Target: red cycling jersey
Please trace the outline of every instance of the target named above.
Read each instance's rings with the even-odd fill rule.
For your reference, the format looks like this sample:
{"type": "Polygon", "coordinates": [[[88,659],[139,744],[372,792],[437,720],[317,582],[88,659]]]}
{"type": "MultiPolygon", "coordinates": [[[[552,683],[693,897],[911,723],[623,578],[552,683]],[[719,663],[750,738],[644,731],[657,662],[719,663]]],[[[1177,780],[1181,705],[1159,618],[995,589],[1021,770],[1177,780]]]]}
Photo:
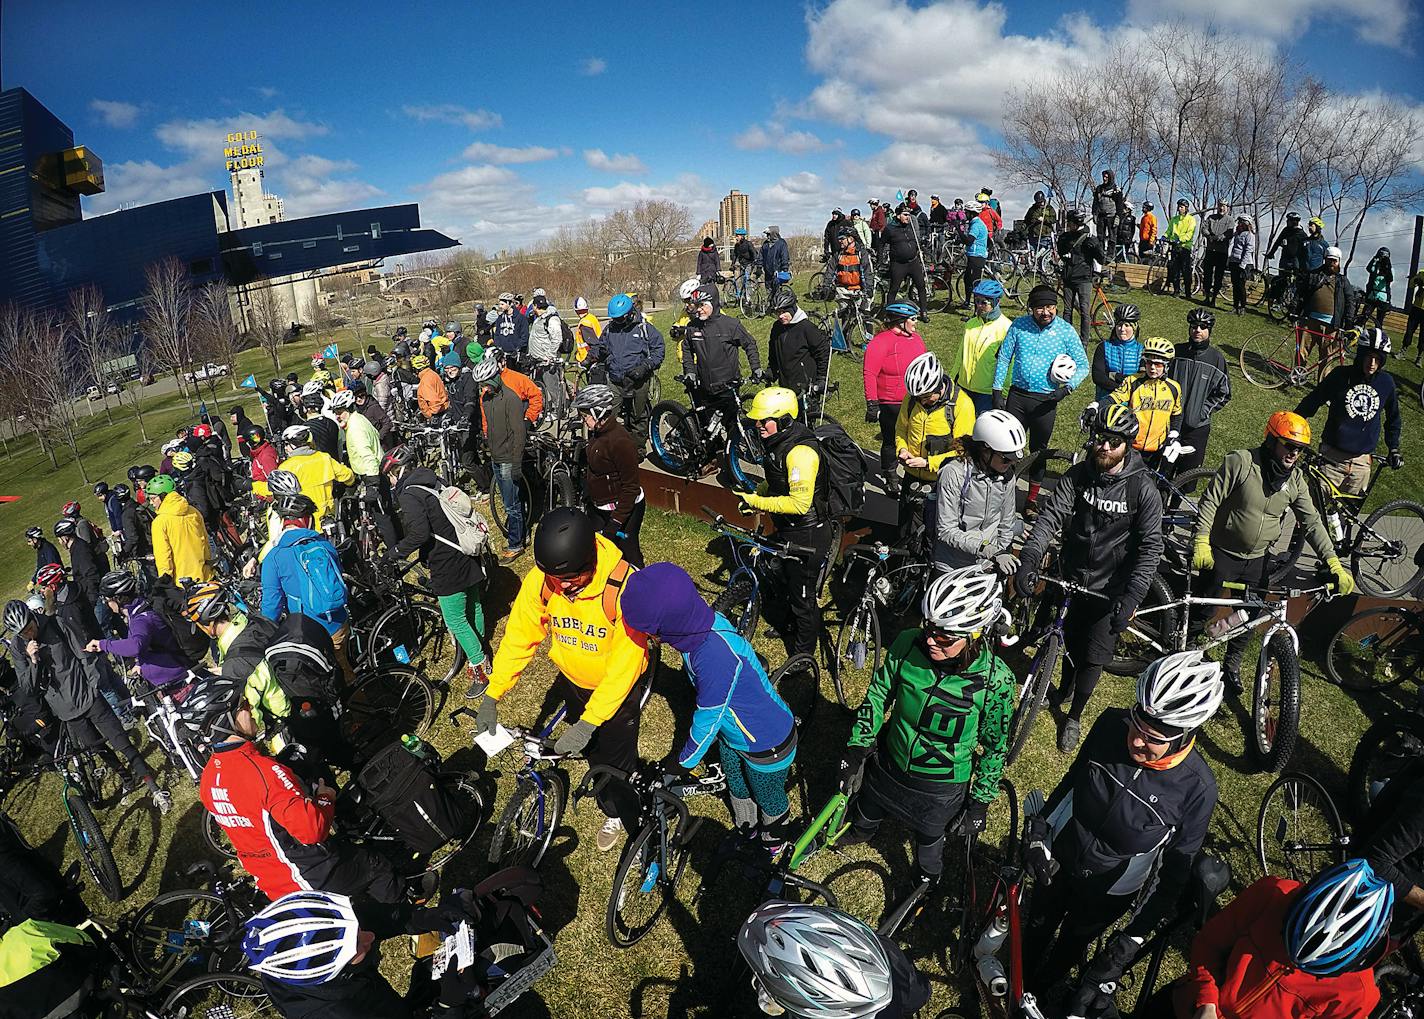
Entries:
{"type": "Polygon", "coordinates": [[[333,801],[308,797],[299,779],[289,768],[262,753],[254,743],[245,742],[212,754],[200,778],[200,799],[230,839],[244,868],[253,876],[260,891],[272,900],[292,892],[322,887],[338,861],[335,852],[324,844],[330,834],[335,808],[333,801]]]}

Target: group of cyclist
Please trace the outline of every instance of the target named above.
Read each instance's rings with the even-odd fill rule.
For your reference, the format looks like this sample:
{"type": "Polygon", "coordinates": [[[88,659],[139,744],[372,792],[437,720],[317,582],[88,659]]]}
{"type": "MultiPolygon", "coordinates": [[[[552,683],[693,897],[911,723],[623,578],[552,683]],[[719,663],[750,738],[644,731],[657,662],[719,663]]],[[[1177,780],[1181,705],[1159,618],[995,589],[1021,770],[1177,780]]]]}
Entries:
{"type": "MultiPolygon", "coordinates": [[[[601,322],[579,298],[572,329],[537,290],[529,305],[506,293],[470,337],[455,323],[394,335],[390,353],[314,359],[310,380],[274,379],[263,394],[265,427],[234,411],[235,447],[214,415],[164,445],[162,466],[135,465],[126,484],[95,486],[110,536],[67,503],[52,529],[70,560],[34,525],[34,595],[5,605],[19,726],[43,745],[59,720],[166,810],[170,802],[122,724],[135,704],[120,673],[176,699],[186,737],[204,759],[198,795],[271,905],[251,920],[245,950],[285,1016],[357,1014],[362,997],[414,1015],[374,970],[372,942],[400,930],[440,930],[452,921],[422,908],[429,884],[337,834],[335,777],[371,749],[348,745],[336,718],[353,679],[351,565],[335,542],[348,489],[379,535],[383,568],[401,571],[418,555],[448,630],[464,655],[478,731],[492,732],[545,637],[568,722],[553,751],[631,772],[639,767],[639,725],[657,646],[674,647],[696,694],[690,734],[663,765],[692,769],[717,745],[737,830],[775,856],[789,836],[788,772],[797,755],[797,722],[746,638],[706,604],[681,566],[646,562],[640,540],[649,381],[666,358],[665,342],[632,295],[614,295],[601,322]],[[492,561],[465,533],[482,519],[400,434],[416,427],[464,432],[462,462],[497,485],[508,513],[505,564],[534,552],[496,647],[483,609],[492,561]],[[586,437],[585,509],[551,508],[531,529],[514,485],[534,430],[582,426],[586,437]],[[244,560],[237,516],[246,489],[260,505],[244,560]],[[587,373],[566,407],[565,358],[587,373]]],[[[1157,477],[1203,462],[1212,420],[1232,395],[1207,308],[1189,312],[1185,341],[1146,337],[1137,307],[1115,308],[1113,336],[1090,356],[1047,285],[1029,293],[1027,315],[1008,317],[997,281],[977,280],[959,357],[941,359],[916,331],[922,308],[892,299],[863,360],[867,416],[881,428],[879,489],[897,502],[896,538],[917,542],[928,566],[918,621],[895,636],[856,714],[839,766],[841,789],[854,795],[846,844],[874,839],[887,818],[913,832],[918,881],[938,882],[950,833],[983,830],[1003,770],[1018,681],[999,651],[1009,593],[1034,599],[1056,545],[1055,575],[1090,592],[1070,608],[1057,749],[1075,757],[1033,827],[1027,855],[1039,890],[1029,931],[1034,983],[1075,1008],[1119,977],[1147,936],[1176,910],[1216,805],[1216,782],[1194,739],[1240,680],[1243,640],[1218,664],[1191,650],[1159,659],[1140,675],[1134,707],[1102,711],[1084,738],[1080,725],[1103,668],[1162,562],[1164,505],[1157,477]],[[1016,480],[1023,459],[1048,447],[1060,402],[1091,376],[1099,396],[1083,416],[1088,455],[1048,488],[1042,462],[1030,473],[1021,529],[1016,480]],[[1086,961],[1083,950],[1130,912],[1129,922],[1086,961]]],[[[748,420],[761,442],[762,484],[739,495],[744,515],[764,514],[782,543],[779,629],[791,654],[815,653],[824,628],[819,581],[832,550],[835,478],[807,407],[824,393],[829,346],[783,286],[764,373],[757,343],[701,278],[681,289],[685,315],[674,328],[684,374],[706,407],[748,420]],[[744,409],[735,397],[743,360],[763,386],[744,409]]],[[[1341,593],[1354,587],[1297,469],[1317,411],[1327,409],[1322,454],[1349,492],[1383,435],[1393,468],[1404,463],[1387,334],[1361,330],[1355,360],[1266,424],[1261,445],[1229,453],[1201,497],[1190,562],[1215,588],[1228,581],[1265,582],[1271,547],[1292,512],[1341,593]]],[[[1368,1000],[1363,978],[1382,946],[1396,889],[1361,859],[1323,873],[1303,889],[1274,877],[1245,891],[1235,927],[1208,926],[1177,995],[1179,1015],[1207,1015],[1251,994],[1368,1000]]],[[[750,916],[738,939],[765,1007],[805,1015],[908,1015],[928,993],[901,951],[851,916],[822,908],[768,903],[750,916]]],[[[602,852],[637,823],[639,806],[627,788],[600,786],[602,852]]],[[[868,271],[854,225],[831,237],[846,287],[868,271]]],[[[441,988],[443,1008],[467,1007],[470,991],[441,988]]],[[[1414,846],[1379,867],[1419,891],[1398,868],[1414,846]]]]}

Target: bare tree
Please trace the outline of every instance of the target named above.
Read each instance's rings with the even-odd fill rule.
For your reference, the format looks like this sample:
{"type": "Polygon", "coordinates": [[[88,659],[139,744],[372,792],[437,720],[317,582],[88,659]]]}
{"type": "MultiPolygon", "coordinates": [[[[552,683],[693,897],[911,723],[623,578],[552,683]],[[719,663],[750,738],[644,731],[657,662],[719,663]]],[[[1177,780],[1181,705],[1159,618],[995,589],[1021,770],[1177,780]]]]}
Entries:
{"type": "Polygon", "coordinates": [[[684,206],[665,200],[642,201],[631,209],[619,210],[608,218],[608,227],[615,245],[630,250],[643,291],[655,298],[666,293],[665,270],[671,255],[682,245],[692,228],[691,217],[684,206]]]}
{"type": "Polygon", "coordinates": [[[75,359],[88,379],[99,388],[104,409],[109,425],[114,423],[107,390],[109,379],[106,367],[113,357],[112,325],[101,288],[90,283],[69,292],[63,312],[63,320],[75,359]]]}
{"type": "MultiPolygon", "coordinates": [[[[194,296],[192,315],[193,346],[196,360],[210,361],[234,368],[238,345],[236,330],[231,315],[229,292],[225,282],[213,281],[200,288],[194,296]]],[[[216,379],[210,374],[206,380],[215,405],[217,402],[216,379]]],[[[235,390],[237,381],[235,372],[229,372],[229,386],[235,390]]]]}
{"type": "MultiPolygon", "coordinates": [[[[70,385],[74,374],[55,364],[55,336],[61,333],[60,323],[55,314],[47,310],[28,308],[6,313],[0,329],[4,334],[3,346],[15,372],[13,377],[17,386],[23,388],[27,405],[26,412],[41,439],[67,446],[86,484],[90,482],[79,446],[80,424],[76,407],[77,394],[70,385]]],[[[52,464],[56,463],[52,451],[50,455],[52,464]]]]}
{"type": "Polygon", "coordinates": [[[26,359],[30,356],[29,343],[31,310],[12,303],[0,305],[0,371],[10,383],[0,387],[0,406],[6,416],[18,425],[23,422],[26,428],[34,433],[38,444],[53,468],[59,467],[54,447],[44,427],[44,406],[40,394],[28,387],[26,359]]]}
{"type": "Polygon", "coordinates": [[[183,378],[184,370],[190,368],[193,362],[192,319],[194,296],[191,278],[187,270],[177,258],[168,257],[145,268],[146,289],[143,299],[143,333],[153,360],[162,369],[173,375],[179,391],[192,410],[192,401],[183,378]]]}
{"type": "Polygon", "coordinates": [[[270,358],[274,373],[280,373],[280,350],[287,328],[283,321],[282,311],[270,287],[255,287],[248,290],[249,308],[249,334],[270,358]]]}

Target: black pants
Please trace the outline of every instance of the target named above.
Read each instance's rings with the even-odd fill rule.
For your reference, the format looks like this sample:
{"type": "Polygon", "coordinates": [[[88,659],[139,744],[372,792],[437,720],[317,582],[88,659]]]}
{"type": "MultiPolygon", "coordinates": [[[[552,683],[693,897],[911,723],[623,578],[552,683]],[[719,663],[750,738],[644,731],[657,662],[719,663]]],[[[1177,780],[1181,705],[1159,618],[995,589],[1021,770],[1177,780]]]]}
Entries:
{"type": "MultiPolygon", "coordinates": [[[[698,389],[695,394],[696,402],[705,409],[699,416],[704,427],[710,426],[711,418],[714,412],[721,411],[721,426],[729,436],[734,428],[734,419],[741,414],[741,408],[736,398],[730,390],[726,389],[714,393],[705,389],[698,389]]],[[[646,433],[643,438],[646,442],[646,433]]],[[[635,435],[635,444],[638,440],[635,435]]],[[[724,437],[721,441],[726,442],[724,437]]]]}
{"type": "Polygon", "coordinates": [[[1247,306],[1246,267],[1238,262],[1234,262],[1229,265],[1232,284],[1233,298],[1233,309],[1242,310],[1247,306]]]}
{"type": "Polygon", "coordinates": [[[878,420],[880,439],[880,465],[887,475],[887,486],[893,486],[897,484],[895,471],[897,463],[895,436],[896,426],[901,404],[881,402],[875,405],[878,411],[878,420]]]}
{"type": "Polygon", "coordinates": [[[772,598],[763,602],[772,617],[781,612],[781,618],[772,620],[783,632],[789,656],[801,653],[816,654],[823,625],[822,611],[818,602],[820,574],[827,557],[833,528],[826,522],[817,525],[778,529],[777,536],[791,543],[815,549],[815,556],[790,556],[779,561],[780,576],[784,587],[785,606],[776,606],[772,598]]]}
{"type": "Polygon", "coordinates": [[[1116,234],[1117,215],[1094,211],[1094,218],[1097,237],[1107,254],[1111,256],[1115,246],[1112,241],[1116,234]]]}
{"type": "Polygon", "coordinates": [[[1287,285],[1291,280],[1299,275],[1299,271],[1282,267],[1272,284],[1267,296],[1269,301],[1276,302],[1282,298],[1287,285]]]}
{"type": "Polygon", "coordinates": [[[391,495],[388,478],[384,474],[375,477],[358,476],[362,484],[361,495],[362,502],[367,506],[377,530],[388,549],[393,549],[399,543],[400,539],[390,513],[391,495]]]}
{"type": "Polygon", "coordinates": [[[1202,289],[1204,297],[1211,302],[1215,302],[1222,289],[1227,257],[1225,252],[1208,249],[1204,255],[1202,266],[1202,289]]]}
{"type": "MultiPolygon", "coordinates": [[[[1219,550],[1213,550],[1214,565],[1210,573],[1196,590],[1208,597],[1235,597],[1239,592],[1222,592],[1222,584],[1228,582],[1244,583],[1255,586],[1266,586],[1280,558],[1269,554],[1249,559],[1219,550]]],[[[1228,642],[1223,664],[1228,671],[1239,672],[1250,637],[1249,633],[1228,642]]],[[[1219,607],[1207,606],[1194,611],[1189,622],[1193,632],[1199,632],[1211,617],[1223,610],[1219,607]]]]}
{"type": "Polygon", "coordinates": [[[1174,244],[1170,250],[1166,283],[1166,287],[1172,289],[1173,293],[1179,296],[1190,296],[1192,292],[1192,265],[1190,248],[1174,244]]]}
{"type": "Polygon", "coordinates": [[[1027,962],[1030,987],[1041,992],[1066,977],[1071,968],[1086,956],[1099,936],[1114,922],[1127,913],[1137,896],[1106,894],[1112,882],[1108,879],[1073,875],[1066,861],[1057,878],[1048,887],[1035,887],[1033,913],[1024,935],[1024,958],[1027,962]]]}
{"type": "Polygon", "coordinates": [[[1110,631],[1113,606],[1111,601],[1088,595],[1077,595],[1074,600],[1065,619],[1065,654],[1058,696],[1060,703],[1068,701],[1067,717],[1080,720],[1102,675],[1104,665],[1111,660],[1116,637],[1110,631]]]}
{"type": "Polygon", "coordinates": [[[982,256],[966,256],[964,287],[964,307],[972,306],[973,299],[972,295],[975,287],[982,277],[987,258],[982,256]]]}
{"type": "Polygon", "coordinates": [[[901,287],[907,279],[913,283],[922,319],[928,314],[927,289],[923,262],[918,258],[908,262],[890,262],[889,290],[886,300],[887,305],[896,301],[901,287]]]}
{"type": "Polygon", "coordinates": [[[121,758],[125,769],[135,779],[152,780],[152,773],[134,745],[108,703],[102,696],[96,695],[88,709],[77,718],[69,719],[65,723],[75,744],[87,750],[97,750],[102,756],[109,757],[112,765],[115,752],[121,758]]]}
{"type": "Polygon", "coordinates": [[[1064,280],[1062,284],[1064,301],[1062,316],[1071,326],[1075,308],[1078,314],[1078,330],[1083,342],[1088,342],[1090,335],[1090,321],[1093,293],[1093,281],[1090,277],[1074,282],[1064,280]]]}
{"type": "Polygon", "coordinates": [[[651,412],[649,379],[645,378],[637,384],[626,379],[621,382],[614,382],[610,379],[608,384],[620,398],[620,415],[635,444],[640,451],[647,446],[651,412]]]}
{"type": "Polygon", "coordinates": [[[855,797],[852,823],[857,832],[866,836],[872,835],[892,812],[914,833],[916,866],[922,876],[938,877],[943,870],[947,826],[961,813],[967,802],[968,783],[932,783],[912,779],[895,769],[881,766],[877,760],[866,764],[866,779],[860,794],[855,797]]]}
{"type": "Polygon", "coordinates": [[[591,513],[602,534],[617,545],[623,553],[624,558],[635,567],[642,568],[645,564],[640,544],[640,532],[646,509],[646,500],[639,500],[620,529],[612,524],[612,511],[594,508],[591,513]],[[617,537],[620,530],[623,534],[622,538],[617,537]]]}
{"type": "Polygon", "coordinates": [[[1211,429],[1211,424],[1209,420],[1205,425],[1192,429],[1182,428],[1178,440],[1181,445],[1194,447],[1193,452],[1180,455],[1177,459],[1170,472],[1173,477],[1188,470],[1202,466],[1205,462],[1211,429]]]}
{"type": "MultiPolygon", "coordinates": [[[[1006,409],[1023,423],[1028,434],[1030,453],[1047,448],[1051,440],[1056,418],[1057,402],[1050,394],[1034,394],[1012,387],[1008,393],[1006,409]]],[[[1030,481],[1035,484],[1041,483],[1046,471],[1046,466],[1042,462],[1030,472],[1030,481]]]]}
{"type": "MultiPolygon", "coordinates": [[[[585,750],[585,756],[590,766],[603,764],[631,773],[639,766],[638,743],[642,691],[650,676],[646,675],[634,685],[615,714],[607,721],[598,726],[585,750]]],[[[632,789],[617,782],[605,782],[595,796],[599,807],[606,817],[618,817],[629,832],[636,829],[639,817],[639,801],[632,789]]],[[[578,721],[594,691],[576,685],[561,673],[554,682],[554,694],[566,705],[569,722],[578,721]]]]}
{"type": "Polygon", "coordinates": [[[1408,316],[1406,328],[1401,349],[1408,349],[1417,328],[1421,331],[1420,347],[1424,348],[1424,326],[1424,309],[1410,307],[1407,312],[1408,316]]]}

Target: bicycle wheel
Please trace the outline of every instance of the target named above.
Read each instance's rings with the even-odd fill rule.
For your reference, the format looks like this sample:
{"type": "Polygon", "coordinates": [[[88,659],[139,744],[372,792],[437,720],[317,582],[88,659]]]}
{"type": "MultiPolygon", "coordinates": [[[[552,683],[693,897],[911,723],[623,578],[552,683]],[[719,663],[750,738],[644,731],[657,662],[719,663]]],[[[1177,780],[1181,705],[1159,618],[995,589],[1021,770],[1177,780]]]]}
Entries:
{"type": "Polygon", "coordinates": [[[883,652],[881,628],[873,596],[859,600],[842,622],[837,635],[830,665],[831,675],[837,698],[842,707],[855,711],[863,700],[871,678],[880,665],[883,652]]]}
{"type": "Polygon", "coordinates": [[[1424,559],[1414,549],[1424,532],[1424,506],[1410,500],[1401,499],[1389,502],[1375,510],[1365,521],[1357,533],[1351,557],[1351,567],[1362,592],[1375,597],[1391,598],[1411,595],[1424,579],[1424,559]]]}
{"type": "Polygon", "coordinates": [[[753,577],[744,573],[733,574],[726,588],[713,603],[713,609],[728,619],[742,636],[750,639],[760,618],[760,592],[753,577]]]}
{"type": "Polygon", "coordinates": [[[1105,342],[1110,338],[1113,330],[1113,314],[1112,307],[1100,293],[1095,292],[1094,299],[1090,306],[1090,327],[1093,334],[1100,343],[1105,342]]]}
{"type": "MultiPolygon", "coordinates": [[[[509,521],[509,511],[496,480],[492,475],[488,490],[490,511],[494,524],[506,540],[510,538],[509,521]]],[[[530,519],[530,510],[532,503],[528,483],[521,471],[517,471],[514,479],[516,496],[520,501],[521,515],[527,535],[530,519]]]]}
{"type": "Polygon", "coordinates": [[[361,678],[344,699],[341,726],[344,737],[351,746],[368,751],[378,749],[406,734],[424,734],[434,720],[437,703],[436,691],[427,680],[413,669],[405,666],[387,666],[361,678]]]}
{"type": "Polygon", "coordinates": [[[1250,742],[1253,756],[1263,770],[1279,771],[1290,759],[1294,752],[1299,732],[1300,690],[1299,661],[1288,634],[1278,633],[1260,650],[1266,660],[1257,677],[1253,688],[1250,742]]]}
{"type": "Polygon", "coordinates": [[[649,377],[648,384],[648,406],[656,406],[661,400],[661,384],[660,377],[655,373],[649,377]]]}
{"type": "Polygon", "coordinates": [[[1414,715],[1396,715],[1371,725],[1361,737],[1352,756],[1347,779],[1350,811],[1357,824],[1365,820],[1374,801],[1389,782],[1424,759],[1424,719],[1414,715]]]}
{"type": "Polygon", "coordinates": [[[63,794],[63,801],[81,858],[97,885],[111,901],[119,901],[124,897],[122,883],[109,843],[86,798],[77,790],[66,784],[63,794]]]}
{"type": "Polygon", "coordinates": [[[191,888],[161,893],[135,914],[128,933],[129,956],[146,976],[169,983],[203,973],[234,969],[244,965],[240,930],[235,932],[222,897],[212,893],[191,888]],[[178,977],[179,971],[186,971],[186,976],[178,977]]]}
{"type": "Polygon", "coordinates": [[[770,683],[791,711],[799,728],[808,725],[819,700],[819,669],[814,656],[802,653],[791,657],[770,676],[770,683]]]}
{"type": "Polygon", "coordinates": [[[532,778],[521,779],[513,795],[503,809],[491,842],[488,857],[490,864],[496,869],[514,866],[538,867],[559,825],[566,800],[567,788],[565,779],[556,770],[541,771],[544,795],[541,804],[538,787],[532,778]]]}
{"type": "Polygon", "coordinates": [[[669,400],[657,404],[652,411],[649,428],[652,457],[661,469],[681,477],[690,477],[702,464],[702,445],[699,422],[693,414],[677,402],[669,400]]]}
{"type": "Polygon", "coordinates": [[[1353,616],[1337,630],[1327,647],[1325,661],[1327,677],[1335,684],[1353,691],[1382,691],[1396,686],[1409,677],[1417,677],[1424,666],[1424,628],[1418,615],[1396,607],[1389,606],[1365,610],[1353,616]]]}
{"type": "Polygon", "coordinates": [[[173,991],[163,1004],[164,1014],[194,1019],[279,1019],[281,1013],[271,1001],[258,978],[246,974],[232,973],[209,973],[186,982],[173,991]]]}
{"type": "Polygon", "coordinates": [[[552,508],[564,507],[579,508],[582,501],[570,472],[564,468],[556,468],[550,478],[550,488],[553,504],[552,508]]]}
{"type": "Polygon", "coordinates": [[[1179,622],[1178,608],[1172,605],[1175,599],[1171,590],[1160,576],[1154,576],[1131,624],[1131,628],[1118,636],[1112,658],[1105,670],[1118,676],[1136,676],[1163,654],[1162,648],[1170,647],[1179,622]],[[1141,636],[1131,630],[1141,631],[1141,636]]]}
{"type": "Polygon", "coordinates": [[[672,873],[664,875],[660,858],[657,826],[653,823],[646,824],[631,838],[625,847],[615,873],[606,916],[606,931],[611,942],[617,947],[628,948],[640,940],[652,929],[672,898],[686,855],[685,849],[678,847],[678,837],[681,833],[680,815],[667,816],[666,840],[670,857],[666,862],[672,873]]]}
{"type": "Polygon", "coordinates": [[[1287,877],[1300,882],[1307,882],[1325,867],[1344,859],[1344,829],[1334,803],[1322,785],[1311,776],[1289,772],[1276,779],[1263,796],[1258,815],[1256,850],[1257,862],[1265,876],[1287,877]]]}
{"type": "Polygon", "coordinates": [[[368,668],[380,669],[390,665],[412,665],[423,675],[437,677],[433,682],[446,687],[463,669],[467,660],[464,651],[447,628],[439,606],[423,600],[412,600],[408,606],[388,608],[372,629],[367,656],[368,668]]]}
{"type": "Polygon", "coordinates": [[[724,451],[725,460],[730,474],[740,490],[750,491],[755,489],[762,476],[760,448],[742,428],[739,423],[729,422],[730,431],[724,451]]]}
{"type": "Polygon", "coordinates": [[[811,274],[808,280],[805,293],[807,300],[824,303],[828,300],[828,293],[834,294],[833,288],[829,288],[827,284],[827,271],[821,270],[811,274]]]}
{"type": "Polygon", "coordinates": [[[1243,376],[1252,384],[1260,388],[1271,390],[1279,388],[1291,380],[1296,352],[1296,338],[1294,332],[1275,329],[1256,332],[1242,344],[1238,360],[1243,376]]]}
{"type": "Polygon", "coordinates": [[[462,852],[474,837],[484,815],[484,803],[473,772],[443,771],[440,776],[440,785],[446,797],[453,797],[458,804],[458,816],[469,821],[464,830],[456,833],[449,841],[434,850],[426,859],[425,866],[428,871],[438,871],[457,855],[462,852]]]}
{"type": "Polygon", "coordinates": [[[202,826],[202,832],[205,844],[219,857],[225,859],[236,859],[236,851],[231,842],[212,814],[204,811],[202,826]]]}
{"type": "Polygon", "coordinates": [[[1010,723],[1009,750],[1006,760],[1006,765],[1014,763],[1029,739],[1035,719],[1043,704],[1062,650],[1062,633],[1054,629],[1045,639],[1035,657],[1010,723]]]}

